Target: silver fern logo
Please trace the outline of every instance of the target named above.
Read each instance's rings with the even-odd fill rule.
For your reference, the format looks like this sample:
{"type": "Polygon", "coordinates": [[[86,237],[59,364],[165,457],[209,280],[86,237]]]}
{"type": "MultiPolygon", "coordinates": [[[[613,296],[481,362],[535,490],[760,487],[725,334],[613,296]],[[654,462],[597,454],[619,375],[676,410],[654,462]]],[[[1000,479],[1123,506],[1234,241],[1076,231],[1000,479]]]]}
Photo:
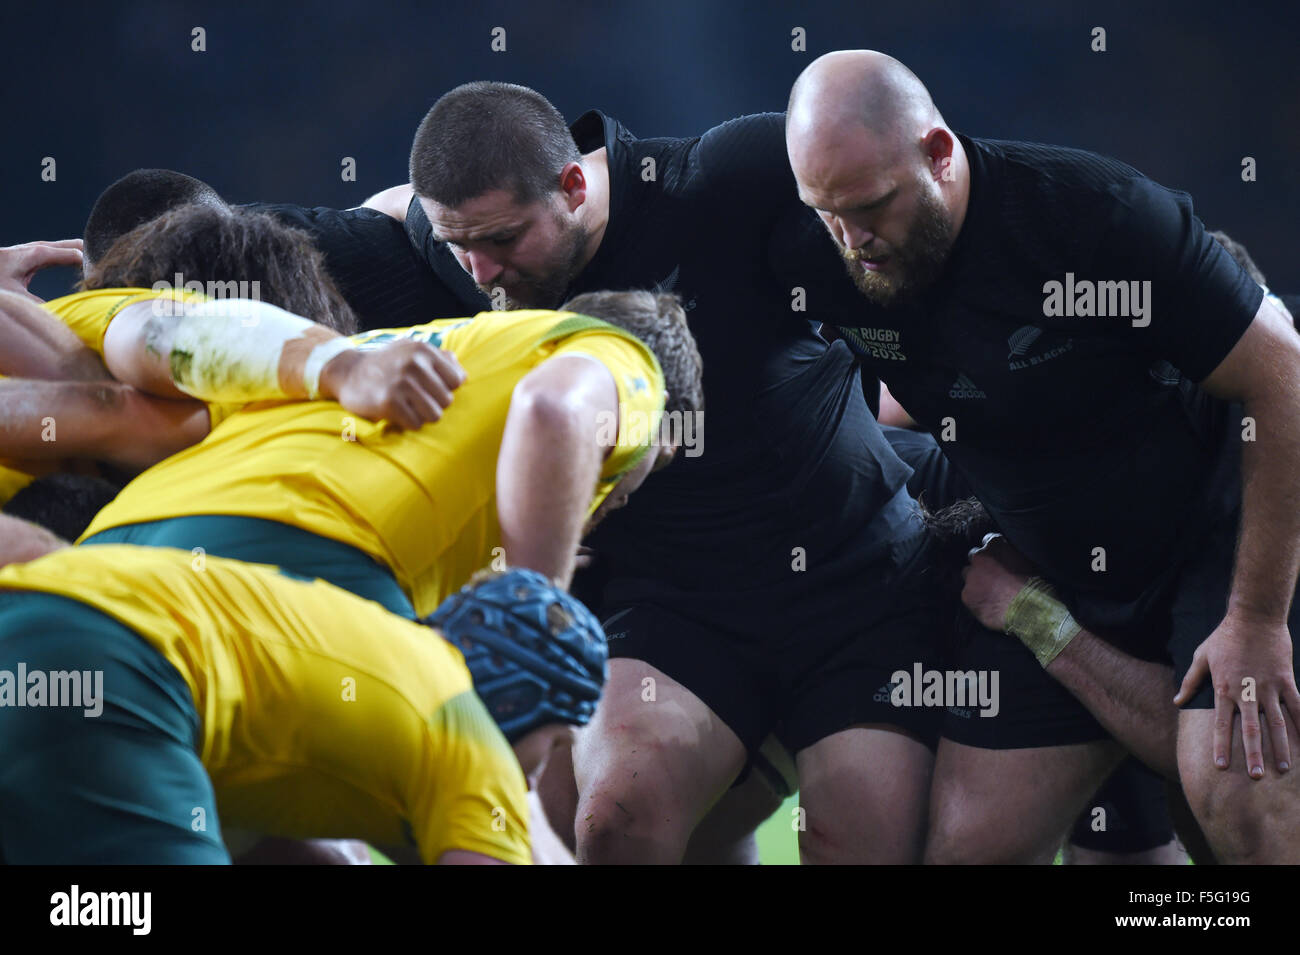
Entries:
{"type": "MultiPolygon", "coordinates": [[[[668,293],[679,294],[679,298],[682,297],[675,289],[679,277],[680,265],[676,265],[666,278],[656,284],[653,291],[656,294],[668,293]]],[[[693,296],[688,302],[683,299],[683,310],[688,311],[693,310],[696,306],[696,301],[693,296]]]]}
{"type": "Polygon", "coordinates": [[[1021,327],[1007,339],[1009,350],[1008,361],[1009,369],[1015,371],[1031,367],[1059,357],[1073,348],[1074,343],[1072,338],[1043,352],[1033,355],[1028,354],[1043,335],[1043,328],[1032,325],[1021,327]]]}
{"type": "Polygon", "coordinates": [[[1024,326],[1015,332],[1008,340],[1010,351],[1008,358],[1013,359],[1026,353],[1029,348],[1042,334],[1042,329],[1035,326],[1024,326]]]}

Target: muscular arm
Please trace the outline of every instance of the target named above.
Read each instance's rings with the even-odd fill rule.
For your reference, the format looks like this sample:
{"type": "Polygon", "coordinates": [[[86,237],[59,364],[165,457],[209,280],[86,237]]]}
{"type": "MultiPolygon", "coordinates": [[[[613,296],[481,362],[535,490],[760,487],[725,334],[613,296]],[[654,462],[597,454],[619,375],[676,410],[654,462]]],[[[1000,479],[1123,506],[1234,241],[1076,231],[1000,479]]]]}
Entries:
{"type": "Polygon", "coordinates": [[[0,379],[0,456],[13,460],[34,461],[85,459],[108,462],[131,471],[139,471],[201,440],[210,428],[207,410],[199,402],[166,400],[145,395],[131,387],[114,381],[74,382],[0,379]]]}
{"type": "Polygon", "coordinates": [[[206,401],[243,401],[308,396],[303,374],[308,357],[315,345],[341,339],[338,333],[265,303],[237,299],[205,303],[174,312],[167,300],[144,301],[129,306],[115,316],[104,337],[104,360],[114,378],[160,397],[196,397],[206,401]]]}
{"type": "Polygon", "coordinates": [[[32,299],[12,291],[0,291],[0,375],[55,380],[103,380],[109,377],[108,371],[93,350],[89,348],[54,314],[32,299]]]}
{"type": "Polygon", "coordinates": [[[1240,710],[1247,771],[1255,779],[1263,776],[1261,716],[1265,721],[1279,770],[1289,769],[1291,753],[1283,710],[1300,723],[1300,694],[1296,688],[1287,618],[1300,570],[1300,460],[1300,340],[1284,312],[1265,297],[1247,330],[1222,362],[1201,384],[1215,396],[1241,402],[1246,416],[1255,421],[1256,441],[1243,441],[1242,472],[1243,493],[1239,540],[1226,617],[1197,650],[1176,700],[1184,703],[1208,675],[1216,690],[1216,720],[1212,754],[1221,769],[1227,766],[1235,710],[1240,710]]]}
{"type": "Polygon", "coordinates": [[[559,356],[543,362],[515,387],[499,454],[496,478],[499,523],[507,560],[511,565],[532,568],[568,587],[580,536],[608,447],[599,442],[601,415],[618,414],[618,396],[613,376],[602,364],[585,356],[559,356]]]}
{"type": "Polygon", "coordinates": [[[1177,731],[1177,711],[1169,702],[1174,683],[1172,667],[1145,661],[1127,655],[1085,627],[1047,667],[1047,672],[1085,705],[1105,728],[1132,753],[1154,770],[1171,779],[1178,779],[1176,743],[1177,731]]]}
{"type": "MultiPolygon", "coordinates": [[[[1045,671],[1085,704],[1101,724],[1133,754],[1167,778],[1178,779],[1176,751],[1177,711],[1168,701],[1173,682],[1172,668],[1131,657],[1091,631],[1081,628],[1047,665],[1045,671]]],[[[964,574],[963,602],[982,625],[995,630],[1006,630],[1008,610],[1013,600],[1027,585],[1034,569],[1003,539],[998,539],[973,555],[964,574]]]]}
{"type": "Polygon", "coordinates": [[[335,331],[262,302],[225,300],[188,307],[181,316],[147,301],[124,308],[109,326],[104,339],[105,361],[113,376],[147,393],[163,397],[197,397],[210,402],[236,403],[291,398],[335,399],[347,410],[371,420],[386,419],[405,429],[437,421],[466,376],[452,355],[422,342],[401,340],[361,353],[335,331]]]}
{"type": "Polygon", "coordinates": [[[1257,423],[1257,440],[1242,442],[1243,506],[1240,537],[1228,614],[1284,626],[1300,569],[1300,484],[1295,480],[1300,471],[1300,340],[1286,314],[1265,297],[1250,327],[1226,358],[1201,384],[1206,390],[1219,397],[1243,402],[1245,415],[1257,423]]]}

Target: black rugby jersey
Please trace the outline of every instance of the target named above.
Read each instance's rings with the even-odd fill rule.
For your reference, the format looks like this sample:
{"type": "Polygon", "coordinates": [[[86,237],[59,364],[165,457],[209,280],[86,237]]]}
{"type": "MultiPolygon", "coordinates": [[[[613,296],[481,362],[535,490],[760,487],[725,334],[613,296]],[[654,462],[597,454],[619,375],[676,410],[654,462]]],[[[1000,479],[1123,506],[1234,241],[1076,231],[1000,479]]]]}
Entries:
{"type": "Polygon", "coordinates": [[[1195,385],[1223,360],[1255,316],[1263,292],[1206,232],[1187,195],[1167,189],[1120,162],[1076,149],[960,137],[972,165],[968,213],[941,277],[912,304],[884,309],[869,302],[853,287],[823,225],[806,209],[796,251],[780,245],[772,254],[788,265],[788,280],[810,284],[810,305],[831,323],[916,420],[933,433],[1012,542],[1050,576],[1076,591],[1113,600],[1117,606],[1154,599],[1153,589],[1184,556],[1191,542],[1239,505],[1240,409],[1210,397],[1195,385]],[[799,251],[820,247],[816,263],[799,251]]]}
{"type": "MultiPolygon", "coordinates": [[[[801,207],[786,154],[782,114],[751,115],[727,122],[697,137],[640,139],[612,118],[592,110],[570,127],[582,153],[606,147],[610,181],[609,222],[596,255],[568,289],[569,296],[592,290],[661,289],[680,295],[703,359],[705,404],[702,456],[680,455],[667,470],[650,478],[625,508],[610,515],[590,543],[610,562],[609,602],[669,598],[677,608],[703,616],[726,612],[758,616],[787,612],[795,620],[800,597],[836,587],[845,592],[845,605],[827,603],[826,613],[842,619],[870,561],[888,551],[889,539],[915,529],[864,528],[905,485],[910,469],[896,457],[867,410],[851,353],[842,345],[827,347],[809,325],[810,313],[793,310],[793,290],[780,282],[767,256],[775,232],[801,207]],[[806,570],[794,570],[795,548],[804,548],[806,570]]],[[[417,201],[406,216],[412,242],[443,281],[476,308],[486,307],[486,299],[443,244],[437,242],[417,201]]],[[[773,628],[790,624],[771,618],[773,628]]]]}
{"type": "Polygon", "coordinates": [[[325,207],[310,208],[289,204],[254,203],[241,207],[272,215],[282,222],[307,232],[323,255],[327,270],[356,314],[363,330],[410,326],[445,317],[459,317],[462,308],[459,298],[433,275],[408,240],[402,224],[383,213],[370,209],[337,210],[325,207]]]}

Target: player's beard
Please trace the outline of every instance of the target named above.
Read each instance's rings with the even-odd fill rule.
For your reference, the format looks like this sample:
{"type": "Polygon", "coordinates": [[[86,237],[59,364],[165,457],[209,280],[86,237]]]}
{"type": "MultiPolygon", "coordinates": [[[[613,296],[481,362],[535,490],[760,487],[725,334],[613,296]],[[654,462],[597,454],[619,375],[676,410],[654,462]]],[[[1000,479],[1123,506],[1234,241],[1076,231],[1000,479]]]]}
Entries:
{"type": "MultiPolygon", "coordinates": [[[[541,267],[534,272],[519,272],[519,281],[513,285],[513,294],[507,292],[505,298],[507,309],[523,308],[552,309],[558,307],[567,298],[566,294],[573,280],[582,269],[590,232],[580,223],[571,225],[562,225],[555,247],[555,254],[541,267]]],[[[489,297],[493,296],[494,288],[479,285],[480,289],[489,297]]]]}
{"type": "Polygon", "coordinates": [[[927,190],[923,190],[918,201],[917,213],[906,241],[891,252],[889,261],[893,274],[889,275],[862,268],[855,250],[840,249],[847,270],[858,289],[869,301],[882,306],[900,305],[910,301],[920,292],[931,285],[942,272],[954,240],[951,216],[940,198],[927,190]]]}

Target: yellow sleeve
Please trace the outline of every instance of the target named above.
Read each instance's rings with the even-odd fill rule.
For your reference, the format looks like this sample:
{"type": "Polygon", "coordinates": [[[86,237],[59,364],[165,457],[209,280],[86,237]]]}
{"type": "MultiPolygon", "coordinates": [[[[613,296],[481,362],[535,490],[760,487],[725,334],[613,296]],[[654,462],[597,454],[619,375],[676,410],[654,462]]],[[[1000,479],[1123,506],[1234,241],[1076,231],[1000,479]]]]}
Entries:
{"type": "Polygon", "coordinates": [[[619,403],[617,444],[606,460],[601,476],[602,481],[617,479],[635,466],[658,438],[660,420],[664,409],[664,381],[658,361],[648,347],[631,335],[607,326],[603,330],[597,329],[567,338],[556,349],[553,355],[582,354],[600,361],[612,374],[616,383],[619,403]]]}
{"type": "MultiPolygon", "coordinates": [[[[113,288],[85,291],[51,300],[45,304],[90,348],[102,357],[104,336],[113,318],[127,306],[138,302],[158,299],[182,302],[204,302],[208,298],[201,293],[179,289],[154,290],[139,288],[113,288]]],[[[238,405],[207,403],[212,428],[242,406],[238,405]]]]}
{"type": "Polygon", "coordinates": [[[411,830],[423,861],[433,865],[448,850],[472,851],[511,864],[531,864],[531,846],[528,833],[527,782],[511,747],[473,689],[447,700],[429,720],[426,753],[411,799],[411,830]]]}
{"type": "Polygon", "coordinates": [[[45,304],[89,347],[102,357],[104,336],[111,321],[124,308],[137,302],[158,299],[185,302],[205,301],[207,297],[199,293],[178,289],[154,290],[139,288],[113,288],[84,291],[52,300],[45,304]]]}

